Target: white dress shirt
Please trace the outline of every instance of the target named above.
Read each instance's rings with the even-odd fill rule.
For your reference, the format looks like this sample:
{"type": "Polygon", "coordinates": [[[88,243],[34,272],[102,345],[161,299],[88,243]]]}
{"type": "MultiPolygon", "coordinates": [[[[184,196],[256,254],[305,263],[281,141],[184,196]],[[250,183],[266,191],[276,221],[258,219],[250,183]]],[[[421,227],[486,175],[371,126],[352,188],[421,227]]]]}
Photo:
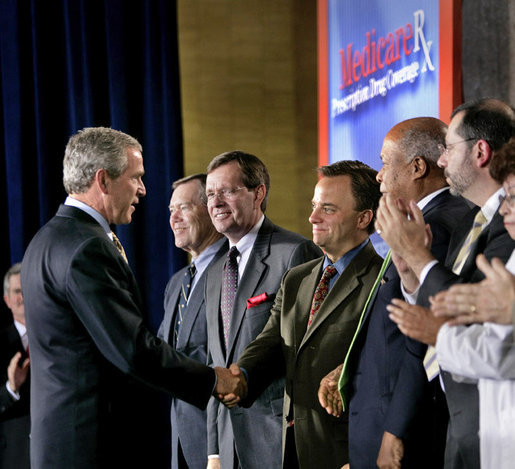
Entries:
{"type": "MultiPolygon", "coordinates": [[[[437,357],[441,368],[453,373],[453,378],[457,380],[461,377],[478,381],[480,418],[480,450],[481,468],[510,469],[515,466],[515,347],[513,331],[513,325],[501,325],[487,322],[483,324],[475,324],[468,326],[442,326],[438,334],[436,346],[437,357]]],[[[509,271],[515,274],[515,250],[505,266],[509,271]]]]}

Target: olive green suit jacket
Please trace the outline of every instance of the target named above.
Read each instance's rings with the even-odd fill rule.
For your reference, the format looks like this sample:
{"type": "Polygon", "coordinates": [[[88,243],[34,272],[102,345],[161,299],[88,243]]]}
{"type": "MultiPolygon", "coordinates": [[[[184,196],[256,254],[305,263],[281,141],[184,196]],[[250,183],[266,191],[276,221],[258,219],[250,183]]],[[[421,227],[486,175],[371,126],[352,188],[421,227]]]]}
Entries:
{"type": "Polygon", "coordinates": [[[283,459],[285,448],[285,435],[288,421],[293,418],[296,447],[300,468],[322,467],[326,469],[339,468],[348,461],[347,442],[348,438],[347,417],[337,418],[330,416],[319,404],[317,394],[320,382],[323,377],[343,362],[356,329],[364,305],[382,264],[382,260],[369,242],[355,257],[334,284],[308,329],[307,324],[314,292],[321,277],[324,258],[317,259],[293,268],[284,276],[268,321],[262,332],[246,349],[238,361],[239,365],[246,370],[249,380],[249,395],[242,405],[250,406],[275,377],[285,375],[283,434],[283,459]]]}

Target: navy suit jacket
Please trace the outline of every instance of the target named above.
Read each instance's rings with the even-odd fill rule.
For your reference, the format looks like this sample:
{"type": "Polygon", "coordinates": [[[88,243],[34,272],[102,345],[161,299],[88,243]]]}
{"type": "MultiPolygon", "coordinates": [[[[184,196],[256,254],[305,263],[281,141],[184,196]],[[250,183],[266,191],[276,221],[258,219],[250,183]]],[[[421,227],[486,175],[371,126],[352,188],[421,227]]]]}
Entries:
{"type": "MultiPolygon", "coordinates": [[[[428,297],[448,288],[454,284],[464,282],[479,282],[485,277],[477,267],[475,261],[478,254],[482,253],[490,260],[494,257],[500,258],[502,262],[506,263],[514,248],[515,244],[505,229],[502,216],[497,212],[489,224],[481,233],[459,275],[455,275],[452,271],[452,267],[462,245],[472,226],[475,215],[479,209],[475,208],[469,212],[458,226],[451,239],[448,254],[445,263],[439,263],[430,270],[420,290],[419,297],[419,302],[428,302],[428,297]]],[[[449,410],[450,419],[446,455],[446,467],[479,469],[480,465],[479,452],[479,396],[476,384],[455,382],[449,373],[442,371],[442,377],[444,381],[446,398],[449,410]]]]}
{"type": "MultiPolygon", "coordinates": [[[[266,217],[258,234],[237,291],[230,328],[228,351],[224,351],[223,336],[220,320],[220,300],[222,275],[225,257],[220,259],[209,271],[206,283],[206,311],[208,327],[208,341],[210,357],[215,366],[228,366],[237,360],[247,345],[261,332],[269,317],[283,274],[292,267],[321,256],[322,252],[310,240],[275,225],[266,217]],[[247,308],[247,299],[267,292],[269,298],[252,308],[247,308]]],[[[284,379],[280,378],[273,381],[249,409],[238,407],[228,409],[212,400],[208,408],[208,454],[220,454],[222,468],[232,467],[235,447],[241,466],[247,469],[281,468],[281,439],[284,379]]]]}
{"type": "Polygon", "coordinates": [[[110,467],[133,467],[142,455],[140,445],[146,429],[137,425],[138,404],[135,380],[171,393],[199,407],[206,406],[214,386],[215,374],[212,369],[184,356],[150,333],[144,325],[143,305],[137,284],[130,268],[100,225],[85,212],[74,207],[61,206],[56,214],[34,237],[25,253],[21,272],[31,360],[31,463],[38,469],[86,469],[110,467]]]}
{"type": "MultiPolygon", "coordinates": [[[[443,460],[443,441],[438,446],[433,440],[433,429],[429,419],[433,411],[432,394],[420,356],[425,346],[404,336],[393,321],[389,319],[386,307],[393,298],[402,298],[399,276],[392,262],[384,274],[382,281],[367,311],[355,345],[351,352],[351,373],[353,377],[349,413],[349,456],[351,468],[376,468],[376,461],[384,432],[389,432],[403,440],[405,451],[402,467],[416,469],[441,467],[443,460]]],[[[423,210],[425,221],[430,224],[433,234],[433,255],[444,260],[453,227],[468,209],[463,199],[451,196],[447,190],[432,199],[423,210]]],[[[446,422],[445,418],[439,424],[439,432],[445,435],[446,422]]]]}
{"type": "Polygon", "coordinates": [[[16,326],[13,323],[0,331],[0,448],[0,469],[29,469],[30,465],[29,456],[30,417],[29,413],[30,403],[30,375],[20,389],[20,400],[14,400],[6,389],[7,369],[12,358],[18,351],[22,352],[22,361],[27,357],[16,326]]]}
{"type": "MultiPolygon", "coordinates": [[[[186,463],[190,469],[205,469],[207,461],[207,442],[206,411],[178,399],[172,397],[171,406],[171,433],[172,469],[179,469],[178,451],[180,444],[186,463]]],[[[207,271],[215,262],[227,252],[229,243],[225,242],[216,253],[207,268],[197,280],[195,287],[190,295],[181,326],[179,331],[175,348],[182,353],[191,358],[201,362],[207,364],[207,329],[204,294],[207,271]]],[[[158,332],[158,336],[171,344],[170,335],[173,331],[173,326],[183,278],[188,265],[171,276],[165,290],[164,303],[165,315],[158,332]]]]}

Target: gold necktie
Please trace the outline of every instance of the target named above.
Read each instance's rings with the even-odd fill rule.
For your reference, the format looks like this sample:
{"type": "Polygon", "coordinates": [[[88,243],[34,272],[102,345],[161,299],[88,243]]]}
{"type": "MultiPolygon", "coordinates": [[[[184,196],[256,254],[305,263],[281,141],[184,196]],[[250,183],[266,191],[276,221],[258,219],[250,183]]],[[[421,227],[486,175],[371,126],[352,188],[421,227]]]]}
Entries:
{"type": "MultiPolygon", "coordinates": [[[[482,211],[479,210],[474,219],[472,227],[459,252],[452,269],[455,274],[459,275],[469,256],[473,246],[477,240],[483,229],[486,225],[487,221],[482,211]]],[[[429,346],[425,355],[423,362],[429,382],[439,374],[439,365],[436,356],[436,352],[434,346],[429,346]]]]}
{"type": "Polygon", "coordinates": [[[124,249],[120,241],[114,232],[111,231],[112,239],[113,237],[113,242],[115,246],[125,261],[127,264],[128,262],[128,260],[124,249]]]}

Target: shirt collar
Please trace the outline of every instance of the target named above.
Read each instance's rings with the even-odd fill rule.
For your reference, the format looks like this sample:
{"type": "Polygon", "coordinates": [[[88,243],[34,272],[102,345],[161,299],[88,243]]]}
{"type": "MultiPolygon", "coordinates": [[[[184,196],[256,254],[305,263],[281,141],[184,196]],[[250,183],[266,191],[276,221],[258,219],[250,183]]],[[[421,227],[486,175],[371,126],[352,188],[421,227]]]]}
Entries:
{"type": "Polygon", "coordinates": [[[443,192],[449,190],[449,186],[447,186],[442,188],[427,195],[418,201],[417,204],[420,210],[423,210],[428,203],[438,195],[443,192]]]}
{"type": "Polygon", "coordinates": [[[484,205],[480,208],[487,221],[487,223],[491,223],[490,222],[498,210],[500,205],[499,196],[505,195],[504,187],[503,189],[502,185],[495,193],[491,195],[484,205]]]}
{"type": "Polygon", "coordinates": [[[68,206],[72,206],[77,208],[85,212],[96,220],[101,226],[111,239],[111,230],[107,221],[100,213],[90,206],[81,201],[78,200],[72,197],[68,196],[65,201],[64,204],[68,206]]]}
{"type": "Polygon", "coordinates": [[[205,249],[194,259],[191,261],[195,263],[196,271],[196,276],[200,277],[205,269],[209,264],[218,250],[219,250],[225,241],[224,236],[209,246],[205,249]]]}
{"type": "Polygon", "coordinates": [[[357,246],[346,253],[335,262],[333,264],[325,254],[324,261],[323,266],[324,270],[327,266],[332,264],[336,269],[338,273],[338,276],[342,274],[345,269],[359,252],[364,248],[369,241],[369,237],[358,246],[357,246]]]}
{"type": "Polygon", "coordinates": [[[240,239],[236,244],[230,243],[230,248],[235,245],[241,255],[252,248],[254,244],[260,229],[264,221],[264,215],[262,215],[260,219],[249,232],[240,239]]]}

